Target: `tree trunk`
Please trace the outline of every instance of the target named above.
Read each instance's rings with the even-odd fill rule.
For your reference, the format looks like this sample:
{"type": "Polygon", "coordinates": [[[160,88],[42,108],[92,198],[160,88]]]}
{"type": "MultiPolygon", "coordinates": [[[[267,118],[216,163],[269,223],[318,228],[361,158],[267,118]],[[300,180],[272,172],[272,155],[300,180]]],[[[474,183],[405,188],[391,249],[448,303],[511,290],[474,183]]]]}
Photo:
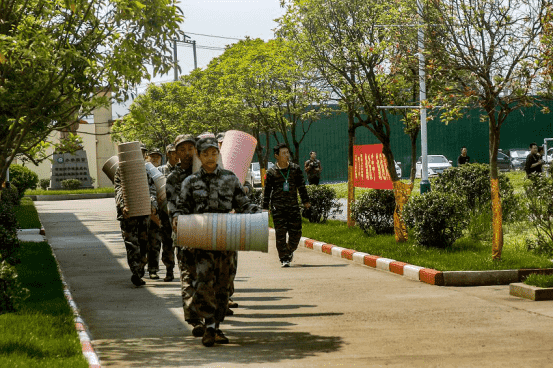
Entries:
{"type": "MultiPolygon", "coordinates": [[[[492,247],[492,254],[493,260],[501,260],[501,256],[503,245],[502,212],[501,199],[500,200],[498,173],[497,168],[497,161],[500,136],[500,130],[495,123],[494,116],[491,117],[489,112],[489,145],[490,167],[492,210],[492,218],[493,222],[492,226],[493,230],[492,247]]],[[[494,115],[494,109],[492,113],[494,115]]]]}

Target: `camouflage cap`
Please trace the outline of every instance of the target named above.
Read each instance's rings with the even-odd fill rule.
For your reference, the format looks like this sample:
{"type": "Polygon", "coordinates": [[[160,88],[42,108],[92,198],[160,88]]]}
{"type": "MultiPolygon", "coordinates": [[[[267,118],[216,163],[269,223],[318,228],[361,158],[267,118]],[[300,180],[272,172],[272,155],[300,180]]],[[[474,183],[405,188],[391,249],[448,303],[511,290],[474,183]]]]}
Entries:
{"type": "Polygon", "coordinates": [[[167,153],[171,152],[175,152],[176,151],[175,146],[174,144],[170,144],[166,146],[166,151],[167,153]]]}
{"type": "Polygon", "coordinates": [[[161,151],[157,148],[154,148],[148,152],[149,157],[150,156],[156,154],[160,155],[161,157],[162,155],[161,151]]]}
{"type": "Polygon", "coordinates": [[[222,133],[218,133],[216,137],[217,141],[221,143],[224,140],[225,134],[223,131],[222,133]]]}
{"type": "Polygon", "coordinates": [[[207,149],[211,147],[212,147],[216,148],[219,152],[219,146],[216,138],[212,137],[207,137],[203,138],[200,138],[196,144],[196,149],[197,147],[198,152],[202,152],[207,149]]]}
{"type": "Polygon", "coordinates": [[[174,143],[175,149],[181,144],[186,142],[190,143],[194,145],[196,144],[196,139],[190,134],[183,134],[176,137],[174,143]]]}

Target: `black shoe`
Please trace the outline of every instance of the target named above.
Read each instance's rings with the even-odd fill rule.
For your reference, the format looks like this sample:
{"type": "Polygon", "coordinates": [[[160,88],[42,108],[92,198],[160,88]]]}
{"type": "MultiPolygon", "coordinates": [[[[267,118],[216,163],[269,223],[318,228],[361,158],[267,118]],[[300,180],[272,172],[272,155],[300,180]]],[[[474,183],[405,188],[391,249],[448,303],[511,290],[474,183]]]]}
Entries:
{"type": "Polygon", "coordinates": [[[234,315],[234,311],[228,308],[226,311],[226,315],[225,313],[226,316],[230,316],[234,315]]]}
{"type": "Polygon", "coordinates": [[[290,262],[288,261],[283,261],[282,260],[281,265],[283,268],[288,267],[290,267],[290,262]]]}
{"type": "Polygon", "coordinates": [[[230,308],[237,308],[239,307],[238,303],[235,302],[230,300],[228,306],[230,308]]]}
{"type": "Polygon", "coordinates": [[[174,277],[174,274],[172,273],[166,273],[166,275],[164,279],[164,282],[169,282],[173,281],[174,277]]]}
{"type": "Polygon", "coordinates": [[[205,327],[206,326],[201,323],[200,323],[196,325],[195,324],[192,330],[192,335],[195,337],[203,337],[204,334],[206,329],[205,327]]]}
{"type": "Polygon", "coordinates": [[[131,280],[134,285],[138,287],[143,285],[146,283],[137,275],[132,275],[131,280]]]}
{"type": "Polygon", "coordinates": [[[154,279],[152,280],[158,279],[160,278],[155,271],[153,272],[149,272],[149,275],[150,279],[154,279]]]}
{"type": "Polygon", "coordinates": [[[215,332],[215,343],[220,344],[228,344],[229,342],[229,340],[223,333],[220,329],[217,329],[215,332]]]}
{"type": "Polygon", "coordinates": [[[202,338],[202,344],[207,347],[210,347],[214,345],[215,341],[215,329],[211,327],[206,328],[206,329],[202,338]]]}
{"type": "Polygon", "coordinates": [[[140,278],[144,277],[145,273],[145,271],[143,267],[139,272],[139,276],[140,278]]]}

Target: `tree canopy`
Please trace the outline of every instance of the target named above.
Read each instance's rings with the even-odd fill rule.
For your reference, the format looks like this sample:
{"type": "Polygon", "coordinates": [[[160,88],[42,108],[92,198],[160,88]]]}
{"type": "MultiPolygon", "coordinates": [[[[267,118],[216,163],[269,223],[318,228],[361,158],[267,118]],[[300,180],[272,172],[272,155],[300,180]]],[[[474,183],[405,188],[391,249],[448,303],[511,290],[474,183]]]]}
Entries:
{"type": "Polygon", "coordinates": [[[120,101],[128,97],[133,87],[150,77],[149,66],[154,74],[164,74],[172,67],[171,46],[169,41],[180,34],[179,23],[184,19],[174,0],[146,0],[142,1],[126,0],[0,0],[0,182],[5,179],[6,169],[17,154],[29,152],[44,142],[52,131],[64,129],[90,113],[94,108],[111,102],[105,92],[110,91],[112,99],[120,101]]]}

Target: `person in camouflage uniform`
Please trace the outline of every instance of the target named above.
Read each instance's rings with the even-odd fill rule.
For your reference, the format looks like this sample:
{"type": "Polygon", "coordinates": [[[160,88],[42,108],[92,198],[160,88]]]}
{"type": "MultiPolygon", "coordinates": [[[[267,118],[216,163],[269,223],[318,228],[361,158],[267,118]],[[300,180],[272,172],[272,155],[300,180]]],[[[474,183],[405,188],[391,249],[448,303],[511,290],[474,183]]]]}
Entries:
{"type": "MultiPolygon", "coordinates": [[[[177,200],[181,190],[181,186],[183,182],[188,176],[192,174],[192,165],[194,156],[196,152],[195,146],[196,142],[195,138],[191,135],[179,135],[175,140],[174,144],[179,162],[167,177],[166,182],[166,195],[168,206],[169,219],[173,230],[173,240],[176,234],[177,216],[175,215],[177,208],[177,200]]],[[[186,305],[186,297],[189,293],[193,293],[193,287],[192,285],[196,278],[195,266],[193,253],[195,249],[177,247],[176,252],[176,257],[180,271],[181,290],[185,320],[188,323],[194,326],[200,326],[200,317],[186,305]]],[[[192,332],[202,337],[204,330],[197,329],[192,332]]]]}
{"type": "MultiPolygon", "coordinates": [[[[146,284],[142,279],[144,275],[144,268],[147,262],[149,216],[143,216],[129,217],[127,209],[125,205],[124,200],[121,175],[118,167],[114,176],[114,189],[117,214],[117,218],[120,222],[120,226],[127,254],[127,260],[132,274],[131,281],[137,287],[146,284]]],[[[156,214],[157,208],[156,188],[153,180],[147,173],[152,210],[152,214],[156,214]]],[[[141,144],[142,153],[144,158],[146,158],[146,148],[141,144]]]]}
{"type": "Polygon", "coordinates": [[[157,169],[167,178],[171,172],[172,171],[173,171],[179,162],[179,158],[177,156],[176,150],[174,144],[170,144],[166,146],[167,163],[161,166],[157,169]]]}
{"type": "MultiPolygon", "coordinates": [[[[245,195],[242,186],[234,173],[218,166],[219,149],[216,138],[207,137],[198,140],[196,147],[202,166],[200,170],[186,178],[182,185],[181,191],[177,203],[177,207],[174,216],[199,213],[228,213],[233,209],[238,213],[254,213],[259,212],[258,206],[251,204],[245,195]]],[[[202,342],[206,346],[211,346],[215,343],[229,343],[228,339],[219,328],[221,323],[224,319],[228,306],[231,270],[236,251],[209,251],[196,249],[193,253],[196,267],[196,281],[193,285],[192,292],[188,292],[185,298],[188,307],[204,320],[205,327],[202,342]]]]}
{"type": "Polygon", "coordinates": [[[160,167],[162,162],[163,156],[161,152],[158,148],[154,148],[148,152],[148,156],[147,161],[153,164],[156,168],[160,167]]]}
{"type": "Polygon", "coordinates": [[[289,163],[290,155],[288,147],[284,144],[279,144],[274,149],[274,155],[277,161],[275,166],[268,170],[266,176],[262,207],[267,210],[271,208],[271,212],[275,229],[276,242],[279,258],[283,267],[289,267],[292,261],[294,252],[297,248],[302,234],[302,220],[297,198],[299,193],[305,208],[310,208],[309,199],[302,171],[300,167],[293,163],[289,163]],[[289,239],[287,244],[286,238],[288,233],[289,239]]]}

